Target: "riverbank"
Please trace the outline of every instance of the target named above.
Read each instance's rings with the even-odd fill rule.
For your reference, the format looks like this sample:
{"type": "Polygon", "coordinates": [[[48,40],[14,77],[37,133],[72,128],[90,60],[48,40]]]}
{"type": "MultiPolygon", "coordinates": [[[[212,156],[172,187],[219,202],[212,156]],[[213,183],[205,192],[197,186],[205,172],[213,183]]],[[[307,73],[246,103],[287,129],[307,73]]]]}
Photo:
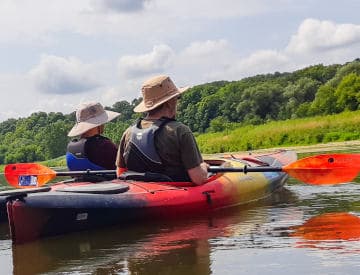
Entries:
{"type": "MultiPolygon", "coordinates": [[[[299,154],[304,156],[311,155],[334,152],[332,153],[360,153],[360,139],[355,141],[335,142],[319,144],[302,146],[289,146],[268,148],[255,150],[241,151],[227,152],[216,154],[214,155],[222,156],[220,155],[239,154],[245,154],[254,153],[252,154],[272,152],[278,150],[292,150],[299,154]]],[[[215,154],[204,154],[204,157],[210,156],[215,154]]]]}
{"type": "Polygon", "coordinates": [[[345,112],[340,114],[282,121],[274,121],[259,125],[250,125],[234,127],[221,132],[201,134],[196,137],[201,153],[207,154],[246,151],[259,150],[267,148],[298,148],[306,146],[314,146],[336,142],[350,142],[360,140],[360,111],[354,112],[345,112]]]}

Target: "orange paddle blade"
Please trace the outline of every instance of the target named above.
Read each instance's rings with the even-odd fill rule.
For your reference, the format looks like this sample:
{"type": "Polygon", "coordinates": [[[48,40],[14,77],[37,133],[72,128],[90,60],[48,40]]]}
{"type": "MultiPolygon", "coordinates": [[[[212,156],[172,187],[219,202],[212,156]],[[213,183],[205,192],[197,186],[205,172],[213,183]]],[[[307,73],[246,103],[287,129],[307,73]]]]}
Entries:
{"type": "Polygon", "coordinates": [[[345,183],[352,181],[358,174],[360,170],[360,154],[324,154],[305,158],[304,158],[283,167],[282,170],[297,179],[304,182],[316,185],[328,184],[345,183]]]}
{"type": "Polygon", "coordinates": [[[44,166],[34,163],[19,163],[17,164],[10,164],[5,166],[4,172],[6,179],[9,183],[11,185],[16,188],[30,188],[39,187],[45,184],[51,180],[56,177],[56,172],[48,167],[44,166]]]}

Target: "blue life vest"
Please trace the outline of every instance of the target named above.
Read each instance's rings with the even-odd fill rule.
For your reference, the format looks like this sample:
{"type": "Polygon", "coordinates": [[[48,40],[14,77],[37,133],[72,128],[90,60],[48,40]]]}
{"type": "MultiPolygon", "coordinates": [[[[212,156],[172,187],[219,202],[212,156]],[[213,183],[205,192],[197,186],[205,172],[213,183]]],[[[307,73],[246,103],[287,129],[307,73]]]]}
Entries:
{"type": "Polygon", "coordinates": [[[66,160],[67,165],[69,170],[73,171],[94,170],[106,170],[106,169],[90,161],[87,157],[85,151],[85,145],[88,139],[84,138],[80,138],[82,139],[75,139],[70,142],[67,147],[66,160]]]}
{"type": "Polygon", "coordinates": [[[157,120],[148,128],[142,129],[140,125],[141,123],[141,119],[137,121],[135,125],[132,126],[130,133],[131,133],[130,137],[129,144],[125,149],[123,156],[126,164],[126,167],[130,170],[138,172],[147,172],[149,171],[158,173],[162,173],[164,170],[163,164],[156,150],[154,141],[155,139],[156,132],[168,122],[173,120],[166,118],[161,119],[157,120]]]}

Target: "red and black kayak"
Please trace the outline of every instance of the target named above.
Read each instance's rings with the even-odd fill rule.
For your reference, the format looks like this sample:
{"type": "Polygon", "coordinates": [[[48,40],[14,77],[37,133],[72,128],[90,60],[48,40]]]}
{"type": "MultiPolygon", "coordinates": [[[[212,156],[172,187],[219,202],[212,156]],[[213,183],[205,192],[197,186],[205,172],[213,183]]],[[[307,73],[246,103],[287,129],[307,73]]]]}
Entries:
{"type": "MultiPolygon", "coordinates": [[[[218,209],[246,203],[266,197],[284,185],[288,177],[286,173],[279,171],[273,172],[254,172],[245,174],[241,172],[219,173],[210,176],[206,184],[199,186],[195,186],[187,182],[147,182],[139,180],[122,180],[118,179],[96,183],[88,182],[74,182],[70,183],[60,182],[51,186],[46,192],[29,193],[25,192],[13,195],[8,199],[7,208],[11,237],[14,243],[23,243],[35,240],[39,238],[110,225],[142,221],[148,219],[173,219],[183,215],[196,215],[208,213],[218,209]]],[[[213,158],[206,160],[209,164],[218,166],[247,167],[281,167],[297,160],[296,152],[290,151],[280,151],[271,154],[255,155],[232,155],[213,158]]]]}

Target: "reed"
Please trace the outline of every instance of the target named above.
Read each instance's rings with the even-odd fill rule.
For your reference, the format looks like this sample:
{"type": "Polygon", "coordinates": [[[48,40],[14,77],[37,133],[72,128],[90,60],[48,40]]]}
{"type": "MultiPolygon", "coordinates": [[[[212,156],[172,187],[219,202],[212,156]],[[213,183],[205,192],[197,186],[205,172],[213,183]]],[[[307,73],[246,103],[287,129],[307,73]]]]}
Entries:
{"type": "Polygon", "coordinates": [[[301,119],[295,119],[283,121],[275,121],[256,126],[252,125],[244,126],[231,130],[226,130],[221,132],[201,134],[196,137],[201,152],[206,154],[253,150],[283,146],[306,145],[311,145],[321,143],[340,141],[358,140],[360,137],[360,110],[353,112],[345,112],[340,114],[314,117],[301,119]]]}

